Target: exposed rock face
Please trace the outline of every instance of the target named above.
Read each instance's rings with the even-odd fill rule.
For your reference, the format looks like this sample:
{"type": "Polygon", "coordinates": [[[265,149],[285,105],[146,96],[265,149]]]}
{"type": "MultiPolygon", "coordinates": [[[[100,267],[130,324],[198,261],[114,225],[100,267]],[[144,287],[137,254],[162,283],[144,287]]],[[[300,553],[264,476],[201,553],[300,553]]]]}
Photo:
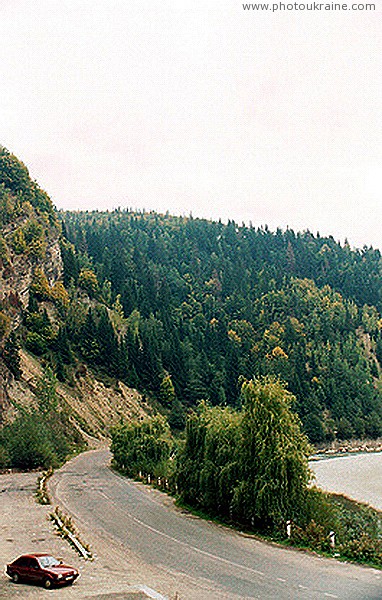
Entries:
{"type": "Polygon", "coordinates": [[[58,236],[47,241],[46,258],[37,262],[33,261],[25,254],[17,255],[11,253],[9,264],[0,267],[0,300],[4,305],[9,307],[9,314],[12,318],[13,328],[20,324],[21,310],[27,308],[29,301],[29,296],[34,270],[36,266],[40,266],[46,275],[50,285],[53,285],[57,280],[61,279],[63,271],[63,266],[58,236]]]}
{"type": "Polygon", "coordinates": [[[46,259],[44,263],[44,270],[50,284],[51,285],[62,278],[63,272],[63,266],[61,252],[59,243],[58,239],[54,239],[50,245],[48,245],[46,255],[46,259]]]}
{"type": "MultiPolygon", "coordinates": [[[[16,229],[26,224],[27,219],[19,219],[18,221],[7,226],[1,232],[3,239],[7,245],[7,260],[0,260],[0,307],[10,320],[9,329],[14,330],[20,325],[22,318],[22,312],[28,307],[31,285],[35,268],[40,267],[45,274],[51,286],[63,276],[63,265],[60,248],[58,230],[53,227],[46,239],[46,249],[45,256],[38,260],[30,256],[28,251],[18,254],[12,250],[12,245],[8,242],[16,229]]],[[[0,423],[13,414],[11,398],[12,397],[11,388],[15,383],[13,377],[0,356],[0,423]]],[[[19,383],[20,390],[23,384],[19,383]]],[[[31,392],[26,390],[25,395],[31,392]]]]}
{"type": "Polygon", "coordinates": [[[11,407],[11,403],[10,403],[7,391],[8,383],[10,377],[10,373],[0,358],[0,425],[2,424],[5,414],[9,412],[11,407]]]}

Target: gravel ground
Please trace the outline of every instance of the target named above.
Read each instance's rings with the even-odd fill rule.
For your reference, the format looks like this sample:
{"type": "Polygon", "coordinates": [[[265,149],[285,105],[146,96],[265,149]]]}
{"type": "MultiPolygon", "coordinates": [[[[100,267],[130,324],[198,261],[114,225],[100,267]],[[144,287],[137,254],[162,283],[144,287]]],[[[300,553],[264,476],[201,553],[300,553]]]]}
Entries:
{"type": "Polygon", "coordinates": [[[38,586],[22,584],[13,584],[6,575],[3,566],[0,578],[0,599],[22,598],[31,599],[58,598],[62,600],[80,599],[84,600],[88,598],[100,600],[139,600],[146,599],[151,596],[139,590],[139,586],[126,568],[126,563],[117,553],[108,560],[100,556],[91,562],[82,560],[68,543],[57,535],[49,517],[52,507],[39,505],[35,500],[34,493],[37,483],[38,473],[9,473],[0,475],[0,564],[3,565],[15,559],[18,555],[29,552],[48,552],[79,569],[81,576],[73,586],[51,590],[45,590],[38,586]]]}

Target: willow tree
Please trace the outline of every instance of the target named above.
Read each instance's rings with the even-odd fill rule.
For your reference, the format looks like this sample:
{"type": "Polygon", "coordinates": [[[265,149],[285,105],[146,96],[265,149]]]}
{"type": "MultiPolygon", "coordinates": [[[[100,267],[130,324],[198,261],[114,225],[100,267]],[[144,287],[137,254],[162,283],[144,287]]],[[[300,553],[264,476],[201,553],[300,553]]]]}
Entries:
{"type": "Polygon", "coordinates": [[[238,449],[240,480],[235,490],[233,500],[233,511],[238,520],[262,526],[274,526],[287,519],[298,517],[304,510],[307,489],[310,477],[308,462],[310,448],[306,436],[302,433],[300,420],[292,410],[294,397],[279,380],[269,377],[244,382],[242,389],[243,407],[242,411],[240,447],[238,449]]]}
{"type": "Polygon", "coordinates": [[[146,475],[164,476],[169,474],[170,470],[170,462],[169,460],[173,445],[170,429],[166,420],[161,414],[153,417],[147,417],[141,421],[135,420],[116,426],[112,431],[112,439],[111,450],[113,454],[113,460],[115,465],[129,476],[136,477],[140,472],[146,475]]]}
{"type": "Polygon", "coordinates": [[[182,498],[186,503],[203,508],[209,512],[227,517],[230,513],[230,508],[232,497],[237,479],[237,450],[240,432],[240,424],[241,414],[228,407],[212,407],[202,401],[195,412],[191,414],[187,420],[185,442],[177,458],[177,478],[178,488],[182,498]]]}

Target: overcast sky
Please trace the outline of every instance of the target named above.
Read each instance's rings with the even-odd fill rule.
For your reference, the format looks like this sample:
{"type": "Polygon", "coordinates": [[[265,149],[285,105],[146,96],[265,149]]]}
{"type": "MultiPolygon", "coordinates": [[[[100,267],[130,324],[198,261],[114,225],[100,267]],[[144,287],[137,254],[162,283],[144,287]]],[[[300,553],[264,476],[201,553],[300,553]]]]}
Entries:
{"type": "Polygon", "coordinates": [[[126,207],[228,220],[300,230],[309,229],[342,241],[347,237],[353,246],[373,245],[382,249],[382,0],[376,0],[376,11],[276,11],[244,11],[240,0],[0,0],[0,142],[25,162],[31,174],[50,195],[57,208],[80,209],[126,207]]]}

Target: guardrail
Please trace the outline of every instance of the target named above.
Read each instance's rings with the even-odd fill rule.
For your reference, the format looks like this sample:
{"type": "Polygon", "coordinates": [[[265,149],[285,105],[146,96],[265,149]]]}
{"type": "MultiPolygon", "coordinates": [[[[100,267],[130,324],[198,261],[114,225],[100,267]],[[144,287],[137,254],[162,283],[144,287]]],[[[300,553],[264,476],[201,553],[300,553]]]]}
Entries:
{"type": "Polygon", "coordinates": [[[52,514],[51,512],[51,517],[58,529],[63,535],[63,536],[69,540],[78,552],[84,559],[89,560],[93,559],[92,553],[84,546],[72,531],[66,526],[62,517],[59,512],[57,507],[52,514]]]}

